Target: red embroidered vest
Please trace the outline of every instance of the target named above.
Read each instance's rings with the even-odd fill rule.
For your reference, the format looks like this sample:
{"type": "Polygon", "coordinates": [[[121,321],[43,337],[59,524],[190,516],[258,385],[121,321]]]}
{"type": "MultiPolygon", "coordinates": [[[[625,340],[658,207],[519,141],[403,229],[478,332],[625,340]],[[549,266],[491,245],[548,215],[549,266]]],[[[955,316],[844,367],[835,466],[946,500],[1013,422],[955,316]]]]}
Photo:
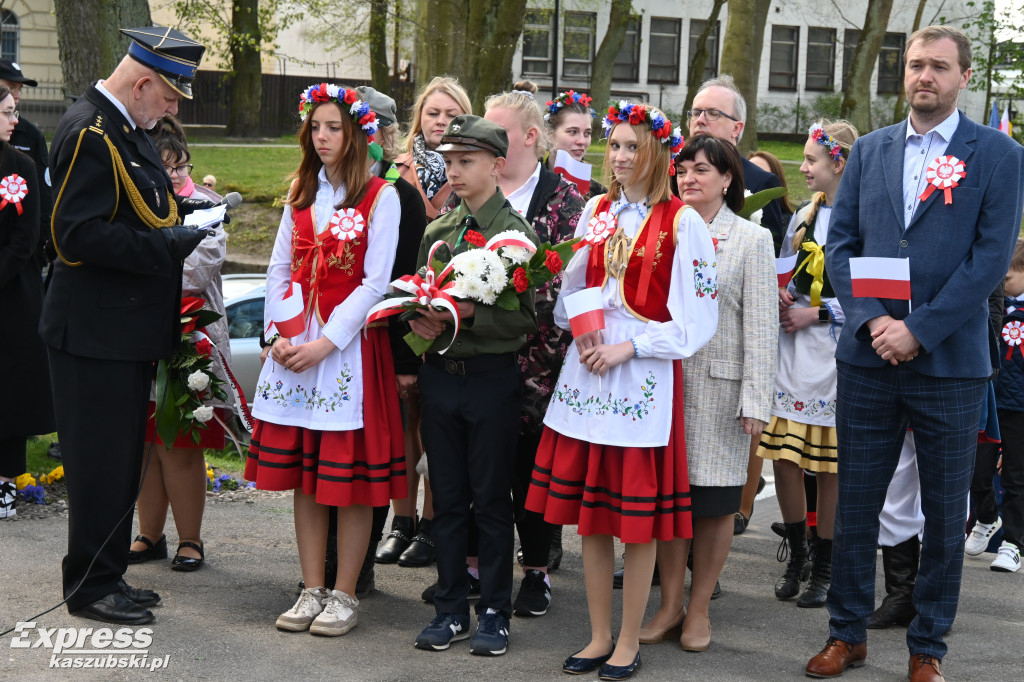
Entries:
{"type": "Polygon", "coordinates": [[[291,282],[301,283],[304,307],[307,317],[313,309],[321,327],[336,307],[358,287],[362,280],[369,225],[381,191],[389,184],[383,179],[372,177],[368,182],[364,199],[353,209],[342,209],[337,212],[350,221],[335,225],[330,225],[317,235],[313,206],[293,211],[291,282]]]}
{"type": "MultiPolygon", "coordinates": [[[[669,200],[659,203],[650,211],[630,245],[626,271],[619,283],[620,295],[629,313],[642,320],[664,322],[672,319],[667,307],[676,239],[679,212],[686,205],[675,196],[669,200]]],[[[603,287],[608,279],[606,246],[610,238],[595,246],[591,246],[586,273],[586,283],[588,287],[603,287]]],[[[595,208],[594,215],[608,211],[611,203],[605,194],[595,208]]]]}

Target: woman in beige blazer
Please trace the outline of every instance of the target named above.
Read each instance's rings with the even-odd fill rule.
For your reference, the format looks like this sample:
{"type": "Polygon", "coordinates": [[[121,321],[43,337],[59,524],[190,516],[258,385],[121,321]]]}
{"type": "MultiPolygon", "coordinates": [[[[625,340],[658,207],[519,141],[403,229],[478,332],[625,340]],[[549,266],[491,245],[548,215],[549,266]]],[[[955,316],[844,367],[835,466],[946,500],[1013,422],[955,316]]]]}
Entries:
{"type": "Polygon", "coordinates": [[[771,232],[735,215],[742,208],[744,191],[741,158],[733,145],[705,134],[690,138],[676,160],[678,195],[704,218],[716,246],[719,310],[718,331],[709,343],[683,363],[686,400],[685,408],[687,457],[692,500],[694,561],[689,606],[683,607],[685,566],[690,540],[658,543],[658,565],[661,577],[662,602],[659,611],[641,631],[641,643],[660,642],[678,633],[683,650],[704,651],[710,643],[709,601],[732,543],[734,519],[746,479],[750,441],[768,422],[774,384],[778,329],[777,288],[771,232]]]}

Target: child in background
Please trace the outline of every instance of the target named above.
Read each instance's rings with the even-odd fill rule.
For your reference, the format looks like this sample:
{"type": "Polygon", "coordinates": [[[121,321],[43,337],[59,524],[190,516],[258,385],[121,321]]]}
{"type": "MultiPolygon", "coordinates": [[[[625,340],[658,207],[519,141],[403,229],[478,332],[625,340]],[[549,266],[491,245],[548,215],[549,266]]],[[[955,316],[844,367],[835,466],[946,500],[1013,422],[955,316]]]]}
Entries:
{"type": "Polygon", "coordinates": [[[267,323],[273,322],[273,303],[284,298],[294,283],[300,284],[306,328],[296,337],[271,336],[269,358],[262,368],[252,411],[258,420],[251,441],[245,476],[263,490],[294,490],[295,529],[304,585],[296,604],[277,619],[278,629],[332,636],[345,634],[358,623],[356,584],[370,538],[373,508],[407,495],[401,422],[387,331],[382,325],[362,330],[367,311],[382,299],[395,259],[400,211],[397,193],[388,182],[371,175],[368,145],[377,128],[374,115],[354,91],[323,83],[309,87],[300,100],[302,159],[289,193],[267,274],[267,323]],[[338,572],[334,591],[324,588],[328,507],[338,507],[338,572]]]}

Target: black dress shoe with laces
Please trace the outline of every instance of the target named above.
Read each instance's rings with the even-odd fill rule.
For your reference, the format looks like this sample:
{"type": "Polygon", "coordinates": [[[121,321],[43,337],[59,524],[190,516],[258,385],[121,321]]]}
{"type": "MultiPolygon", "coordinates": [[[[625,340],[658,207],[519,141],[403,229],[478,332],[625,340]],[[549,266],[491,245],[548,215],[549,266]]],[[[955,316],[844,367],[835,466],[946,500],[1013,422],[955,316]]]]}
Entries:
{"type": "Polygon", "coordinates": [[[130,600],[120,591],[116,591],[109,594],[81,609],[70,611],[71,615],[119,625],[138,625],[152,623],[155,619],[153,613],[144,607],[130,600]]]}
{"type": "Polygon", "coordinates": [[[150,590],[136,588],[132,587],[122,578],[118,584],[121,593],[129,600],[142,607],[148,607],[157,605],[162,600],[157,592],[150,590]]]}

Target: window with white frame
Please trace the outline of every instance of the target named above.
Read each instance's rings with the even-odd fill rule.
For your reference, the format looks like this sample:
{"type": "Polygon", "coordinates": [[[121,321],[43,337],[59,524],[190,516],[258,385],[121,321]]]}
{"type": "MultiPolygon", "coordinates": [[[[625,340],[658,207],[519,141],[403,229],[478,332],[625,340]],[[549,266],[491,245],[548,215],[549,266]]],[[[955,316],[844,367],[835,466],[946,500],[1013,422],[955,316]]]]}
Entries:
{"type": "Polygon", "coordinates": [[[553,26],[554,16],[552,10],[528,9],[524,16],[522,71],[523,75],[547,77],[552,76],[553,26]]]}
{"type": "Polygon", "coordinates": [[[592,65],[595,52],[596,14],[588,12],[566,12],[563,39],[563,76],[567,78],[574,78],[587,79],[591,76],[592,65]]]}
{"type": "Polygon", "coordinates": [[[788,26],[772,25],[772,32],[770,59],[769,90],[796,90],[799,47],[799,26],[788,26]]]}
{"type": "Polygon", "coordinates": [[[648,68],[648,82],[669,83],[678,84],[679,77],[681,19],[676,18],[652,17],[650,21],[648,68]]]}
{"type": "Polygon", "coordinates": [[[12,61],[18,61],[18,57],[20,38],[20,23],[16,15],[10,10],[4,9],[0,11],[0,58],[12,61]]]}
{"type": "Polygon", "coordinates": [[[622,45],[613,66],[613,80],[621,82],[637,82],[639,78],[639,69],[642,23],[642,16],[631,16],[628,22],[622,45]]]}
{"type": "Polygon", "coordinates": [[[832,28],[810,27],[808,31],[806,73],[806,89],[816,91],[834,91],[835,55],[836,31],[832,28]]]}

